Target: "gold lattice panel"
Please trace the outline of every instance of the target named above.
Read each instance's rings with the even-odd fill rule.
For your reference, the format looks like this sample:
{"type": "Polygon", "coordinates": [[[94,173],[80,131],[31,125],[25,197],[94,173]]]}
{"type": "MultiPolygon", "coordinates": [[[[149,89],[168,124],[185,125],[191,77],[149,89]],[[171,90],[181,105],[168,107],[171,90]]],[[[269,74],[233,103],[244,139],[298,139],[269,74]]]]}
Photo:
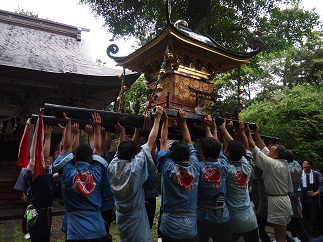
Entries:
{"type": "MultiPolygon", "coordinates": [[[[187,110],[194,112],[194,108],[196,107],[196,97],[195,93],[189,90],[189,86],[199,91],[207,93],[212,93],[213,88],[213,84],[202,81],[191,77],[174,73],[162,79],[161,83],[163,87],[163,89],[159,96],[155,102],[155,104],[166,106],[166,102],[167,92],[171,93],[170,94],[170,108],[175,108],[177,109],[183,107],[187,110]]],[[[208,105],[210,101],[206,101],[204,105],[208,105]]]]}

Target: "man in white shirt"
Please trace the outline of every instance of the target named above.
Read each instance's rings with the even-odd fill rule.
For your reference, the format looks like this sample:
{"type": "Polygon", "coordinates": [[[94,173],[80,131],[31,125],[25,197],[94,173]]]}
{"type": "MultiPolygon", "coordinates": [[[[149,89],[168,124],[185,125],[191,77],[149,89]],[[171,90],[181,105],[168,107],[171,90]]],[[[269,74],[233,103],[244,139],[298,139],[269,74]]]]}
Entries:
{"type": "Polygon", "coordinates": [[[248,137],[249,144],[254,156],[254,162],[260,169],[264,171],[263,176],[265,183],[265,189],[268,196],[268,216],[267,221],[273,224],[273,228],[275,233],[276,242],[286,242],[286,235],[287,225],[291,218],[291,203],[287,193],[292,190],[292,186],[288,166],[288,162],[285,160],[286,150],[283,146],[276,144],[272,145],[269,151],[261,139],[258,124],[254,131],[254,135],[259,147],[257,147],[252,137],[250,131],[248,137]]]}

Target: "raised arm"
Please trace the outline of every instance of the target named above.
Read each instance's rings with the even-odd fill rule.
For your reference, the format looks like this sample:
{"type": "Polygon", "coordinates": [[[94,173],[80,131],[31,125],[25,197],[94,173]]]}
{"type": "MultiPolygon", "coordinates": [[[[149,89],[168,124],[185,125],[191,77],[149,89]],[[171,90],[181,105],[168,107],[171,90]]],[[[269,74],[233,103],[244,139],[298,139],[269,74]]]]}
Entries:
{"type": "Polygon", "coordinates": [[[239,121],[239,133],[241,137],[243,145],[245,146],[246,150],[250,150],[248,139],[245,132],[245,126],[243,122],[241,121],[239,121]]]}
{"type": "Polygon", "coordinates": [[[126,140],[125,128],[119,123],[117,123],[116,126],[116,132],[119,137],[119,138],[118,147],[121,142],[126,140]]]}
{"type": "Polygon", "coordinates": [[[102,143],[102,148],[101,146],[103,154],[105,154],[109,146],[109,150],[110,149],[112,141],[111,137],[111,133],[110,132],[106,132],[105,128],[102,125],[101,129],[102,143]]]}
{"type": "Polygon", "coordinates": [[[133,138],[132,136],[132,141],[134,141],[139,147],[140,145],[140,129],[139,128],[135,128],[133,138]]]}
{"type": "Polygon", "coordinates": [[[73,150],[77,147],[79,146],[80,133],[79,129],[79,125],[78,123],[74,123],[71,128],[72,128],[73,138],[72,150],[73,150]]]}
{"type": "Polygon", "coordinates": [[[101,156],[102,152],[101,148],[102,144],[101,125],[101,118],[99,114],[94,112],[92,115],[92,121],[94,128],[94,149],[93,154],[101,156]]]}
{"type": "Polygon", "coordinates": [[[51,139],[52,127],[50,126],[45,126],[44,131],[44,141],[43,150],[44,160],[46,161],[50,154],[51,139]]]}
{"type": "Polygon", "coordinates": [[[65,138],[65,126],[62,126],[59,122],[57,128],[61,131],[62,137],[60,143],[58,148],[57,146],[57,151],[58,149],[60,153],[61,152],[64,146],[65,138]]]}
{"type": "Polygon", "coordinates": [[[106,136],[105,136],[107,144],[107,147],[111,148],[112,143],[112,139],[111,134],[110,132],[106,132],[106,136]]]}
{"type": "Polygon", "coordinates": [[[212,131],[213,137],[214,138],[218,140],[218,136],[217,131],[218,133],[217,129],[217,125],[216,122],[214,118],[212,118],[211,133],[212,131]]]}
{"type": "Polygon", "coordinates": [[[249,126],[250,125],[246,124],[246,135],[248,140],[249,148],[252,150],[255,146],[256,148],[256,145],[252,137],[249,126]]]}
{"type": "Polygon", "coordinates": [[[213,123],[212,118],[210,115],[206,115],[208,116],[205,116],[202,122],[202,126],[204,130],[205,134],[205,137],[213,137],[211,130],[211,124],[213,123]]]}
{"type": "MultiPolygon", "coordinates": [[[[249,136],[251,136],[251,138],[252,138],[250,129],[248,124],[245,124],[245,126],[244,130],[245,136],[247,140],[248,144],[248,150],[252,150],[253,148],[253,146],[252,148],[249,140],[249,136]]],[[[247,150],[247,147],[246,148],[247,150]]]]}
{"type": "Polygon", "coordinates": [[[155,142],[158,134],[160,122],[161,117],[163,112],[163,108],[160,106],[156,106],[152,113],[152,114],[154,118],[154,123],[149,135],[148,139],[147,144],[151,152],[152,153],[153,153],[154,145],[155,142]]]}
{"type": "Polygon", "coordinates": [[[167,112],[163,112],[162,117],[163,125],[162,123],[161,133],[160,146],[160,150],[167,150],[169,149],[168,144],[168,117],[166,113],[167,112]]]}
{"type": "Polygon", "coordinates": [[[94,146],[94,135],[93,126],[88,124],[86,125],[85,126],[85,133],[87,134],[88,138],[89,144],[91,147],[94,146]]]}
{"type": "Polygon", "coordinates": [[[62,153],[63,155],[67,153],[72,151],[72,140],[71,123],[71,119],[69,117],[68,118],[64,112],[63,113],[63,119],[66,124],[63,137],[64,137],[63,144],[63,148],[62,153]]]}
{"type": "Polygon", "coordinates": [[[180,111],[179,109],[179,121],[181,130],[182,138],[182,139],[187,145],[192,144],[190,133],[188,129],[187,122],[186,124],[187,115],[185,111],[181,109],[180,111]]]}
{"type": "Polygon", "coordinates": [[[259,130],[259,128],[258,124],[256,124],[256,128],[254,130],[254,136],[259,148],[260,148],[260,150],[264,148],[266,146],[264,142],[261,138],[259,130]]]}
{"type": "MultiPolygon", "coordinates": [[[[226,146],[226,145],[229,141],[233,140],[232,136],[229,133],[226,127],[226,120],[225,118],[221,126],[220,127],[221,132],[223,137],[223,142],[225,148],[226,146]]],[[[231,120],[230,122],[232,122],[231,120]]]]}

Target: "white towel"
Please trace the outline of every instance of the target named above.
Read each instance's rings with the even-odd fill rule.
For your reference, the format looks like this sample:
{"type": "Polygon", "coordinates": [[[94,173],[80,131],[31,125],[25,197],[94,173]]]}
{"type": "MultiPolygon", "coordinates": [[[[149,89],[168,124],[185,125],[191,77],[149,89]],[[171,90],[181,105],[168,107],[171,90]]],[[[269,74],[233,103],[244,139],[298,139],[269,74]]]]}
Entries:
{"type": "MultiPolygon", "coordinates": [[[[293,193],[294,192],[293,185],[291,177],[291,175],[292,174],[288,173],[288,191],[289,193],[293,193]]],[[[288,169],[288,166],[287,167],[288,169]]]]}
{"type": "MultiPolygon", "coordinates": [[[[302,183],[304,188],[308,187],[307,186],[306,178],[306,174],[304,170],[302,172],[302,183]]],[[[311,185],[312,184],[314,183],[313,175],[313,172],[312,169],[309,175],[309,179],[311,185]]]]}

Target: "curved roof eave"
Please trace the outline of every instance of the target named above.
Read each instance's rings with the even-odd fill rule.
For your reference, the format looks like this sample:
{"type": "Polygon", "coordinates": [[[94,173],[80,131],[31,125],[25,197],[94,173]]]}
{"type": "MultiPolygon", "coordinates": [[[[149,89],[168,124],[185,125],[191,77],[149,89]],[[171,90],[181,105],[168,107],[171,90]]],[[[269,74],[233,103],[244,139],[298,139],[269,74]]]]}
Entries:
{"type": "Polygon", "coordinates": [[[263,44],[261,40],[256,38],[252,40],[255,47],[255,50],[251,52],[239,52],[230,50],[224,47],[219,44],[209,36],[199,35],[193,32],[186,31],[190,29],[181,26],[182,31],[171,24],[169,22],[160,33],[153,39],[148,42],[144,45],[127,56],[119,57],[111,55],[118,53],[118,46],[114,45],[109,46],[107,50],[108,56],[116,62],[118,66],[122,66],[136,57],[154,46],[158,43],[169,34],[187,43],[198,46],[206,50],[215,54],[224,56],[229,59],[244,63],[248,63],[250,59],[261,51],[263,44]],[[198,37],[206,41],[197,40],[198,37]],[[192,37],[194,34],[197,38],[192,37]],[[184,28],[187,30],[184,32],[184,28]],[[189,34],[187,33],[191,33],[191,36],[189,34]]]}

